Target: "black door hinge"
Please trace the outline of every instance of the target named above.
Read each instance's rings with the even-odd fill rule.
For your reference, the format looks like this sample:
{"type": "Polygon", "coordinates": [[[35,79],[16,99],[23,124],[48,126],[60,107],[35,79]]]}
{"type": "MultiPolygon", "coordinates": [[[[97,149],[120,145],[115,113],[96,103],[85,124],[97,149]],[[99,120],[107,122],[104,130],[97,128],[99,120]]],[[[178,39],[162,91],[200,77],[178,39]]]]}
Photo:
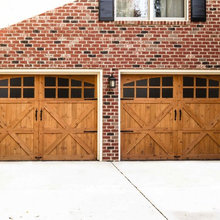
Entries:
{"type": "Polygon", "coordinates": [[[121,98],[121,100],[134,100],[134,98],[121,98]]]}
{"type": "Polygon", "coordinates": [[[93,101],[98,99],[96,98],[84,98],[84,100],[86,100],[89,101],[87,100],[93,101]]]}
{"type": "Polygon", "coordinates": [[[121,133],[131,133],[135,131],[132,130],[121,130],[121,133]]]}
{"type": "Polygon", "coordinates": [[[84,131],[84,133],[97,133],[97,131],[84,131]]]}

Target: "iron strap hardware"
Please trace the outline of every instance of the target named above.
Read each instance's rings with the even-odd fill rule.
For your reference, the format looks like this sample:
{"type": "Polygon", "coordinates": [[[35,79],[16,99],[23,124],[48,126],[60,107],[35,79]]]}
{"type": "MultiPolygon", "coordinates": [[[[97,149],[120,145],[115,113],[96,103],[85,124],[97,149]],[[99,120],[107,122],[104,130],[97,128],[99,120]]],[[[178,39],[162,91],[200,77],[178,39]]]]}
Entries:
{"type": "Polygon", "coordinates": [[[121,130],[121,133],[131,133],[135,131],[132,130],[121,130]]]}
{"type": "Polygon", "coordinates": [[[84,98],[84,100],[97,100],[97,98],[84,98]]]}
{"type": "Polygon", "coordinates": [[[174,158],[177,159],[181,157],[179,155],[175,155],[174,158]]]}
{"type": "Polygon", "coordinates": [[[37,122],[37,117],[38,111],[36,108],[35,113],[35,118],[37,122]]]}
{"type": "Polygon", "coordinates": [[[176,109],[174,112],[174,119],[176,122],[177,113],[176,109]]]}
{"type": "Polygon", "coordinates": [[[182,111],[180,110],[179,109],[179,113],[180,115],[179,120],[181,120],[182,115],[182,111]]]}
{"type": "Polygon", "coordinates": [[[40,119],[42,122],[42,114],[43,112],[41,108],[40,113],[40,119]]]}
{"type": "Polygon", "coordinates": [[[134,98],[121,98],[121,100],[134,100],[134,98]]]}
{"type": "Polygon", "coordinates": [[[97,131],[84,131],[84,133],[97,133],[97,131]]]}

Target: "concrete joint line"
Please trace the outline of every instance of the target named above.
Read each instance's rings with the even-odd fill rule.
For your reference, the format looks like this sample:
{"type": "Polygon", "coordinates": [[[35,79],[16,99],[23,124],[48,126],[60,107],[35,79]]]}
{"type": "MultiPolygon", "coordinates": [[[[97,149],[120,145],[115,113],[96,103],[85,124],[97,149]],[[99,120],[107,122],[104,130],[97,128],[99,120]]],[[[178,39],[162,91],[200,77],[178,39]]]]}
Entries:
{"type": "Polygon", "coordinates": [[[162,213],[163,212],[159,210],[150,200],[151,199],[148,199],[142,191],[128,178],[116,165],[112,162],[111,163],[119,172],[135,189],[151,204],[164,218],[168,220],[168,218],[162,213]]]}

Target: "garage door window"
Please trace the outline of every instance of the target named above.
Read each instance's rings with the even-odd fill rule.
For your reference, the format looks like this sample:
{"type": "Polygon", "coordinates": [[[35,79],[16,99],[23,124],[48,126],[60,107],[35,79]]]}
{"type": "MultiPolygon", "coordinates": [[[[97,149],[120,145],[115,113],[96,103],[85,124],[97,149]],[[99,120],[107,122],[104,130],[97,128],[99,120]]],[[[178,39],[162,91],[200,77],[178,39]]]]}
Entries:
{"type": "Polygon", "coordinates": [[[127,82],[123,84],[123,97],[126,98],[173,98],[173,77],[150,77],[152,78],[148,78],[137,80],[138,81],[127,82]]]}
{"type": "Polygon", "coordinates": [[[35,89],[34,86],[34,77],[22,77],[10,78],[11,77],[4,79],[0,80],[0,98],[34,98],[35,89]]]}
{"type": "Polygon", "coordinates": [[[183,98],[219,98],[219,90],[220,92],[219,81],[217,80],[199,77],[183,77],[183,98]]]}
{"type": "Polygon", "coordinates": [[[83,98],[87,99],[96,97],[95,96],[95,85],[89,82],[73,79],[61,77],[45,77],[45,98],[65,98],[63,99],[70,98],[74,98],[78,99],[83,98]]]}
{"type": "Polygon", "coordinates": [[[0,98],[8,98],[8,79],[2,79],[4,80],[0,80],[0,98]]]}

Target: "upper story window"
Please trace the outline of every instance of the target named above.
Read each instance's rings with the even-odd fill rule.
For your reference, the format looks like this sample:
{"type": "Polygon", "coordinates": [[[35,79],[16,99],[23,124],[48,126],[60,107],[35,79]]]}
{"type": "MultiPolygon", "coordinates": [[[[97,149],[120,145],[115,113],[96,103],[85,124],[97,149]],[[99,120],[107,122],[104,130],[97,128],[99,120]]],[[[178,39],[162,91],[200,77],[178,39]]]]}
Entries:
{"type": "Polygon", "coordinates": [[[115,0],[116,6],[115,16],[116,20],[186,20],[187,16],[187,0],[115,0]]]}
{"type": "Polygon", "coordinates": [[[147,0],[116,0],[116,17],[119,18],[147,18],[148,14],[148,4],[147,0]]]}

